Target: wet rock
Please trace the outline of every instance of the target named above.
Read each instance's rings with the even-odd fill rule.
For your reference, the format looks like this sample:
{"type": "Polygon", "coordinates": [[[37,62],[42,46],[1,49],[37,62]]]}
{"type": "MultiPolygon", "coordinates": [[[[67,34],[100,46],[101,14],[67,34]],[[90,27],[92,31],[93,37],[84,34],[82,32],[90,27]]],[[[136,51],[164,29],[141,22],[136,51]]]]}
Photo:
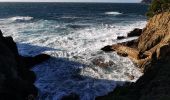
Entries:
{"type": "Polygon", "coordinates": [[[131,80],[133,80],[135,77],[132,75],[128,73],[125,73],[126,76],[131,80]]]}
{"type": "Polygon", "coordinates": [[[112,61],[110,61],[106,62],[104,58],[100,57],[99,58],[93,59],[92,62],[94,65],[101,67],[104,67],[102,68],[111,66],[115,63],[112,61]]]}
{"type": "Polygon", "coordinates": [[[135,28],[135,29],[127,34],[127,38],[128,37],[140,36],[142,32],[142,29],[135,28]]]}
{"type": "Polygon", "coordinates": [[[118,36],[117,39],[119,40],[127,38],[124,36],[118,36]]]}
{"type": "Polygon", "coordinates": [[[109,45],[104,47],[100,50],[102,50],[106,52],[108,52],[113,51],[112,46],[109,45]]]}

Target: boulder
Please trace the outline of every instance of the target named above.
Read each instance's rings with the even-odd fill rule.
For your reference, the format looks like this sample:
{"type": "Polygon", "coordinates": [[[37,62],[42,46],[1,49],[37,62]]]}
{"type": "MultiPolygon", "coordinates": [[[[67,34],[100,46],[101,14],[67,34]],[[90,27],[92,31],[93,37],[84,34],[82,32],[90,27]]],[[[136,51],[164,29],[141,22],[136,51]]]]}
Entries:
{"type": "Polygon", "coordinates": [[[109,45],[104,47],[100,50],[102,50],[106,52],[108,52],[113,51],[112,46],[109,45]]]}
{"type": "Polygon", "coordinates": [[[142,29],[135,28],[135,29],[127,34],[127,38],[128,37],[140,36],[142,32],[142,29]]]}
{"type": "Polygon", "coordinates": [[[119,40],[127,38],[124,36],[118,36],[117,39],[119,40]]]}

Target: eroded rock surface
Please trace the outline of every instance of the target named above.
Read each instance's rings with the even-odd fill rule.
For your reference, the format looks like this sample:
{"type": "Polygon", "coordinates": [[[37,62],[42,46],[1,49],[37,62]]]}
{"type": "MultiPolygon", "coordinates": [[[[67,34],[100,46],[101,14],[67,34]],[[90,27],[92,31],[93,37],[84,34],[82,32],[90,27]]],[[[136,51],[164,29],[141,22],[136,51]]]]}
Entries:
{"type": "Polygon", "coordinates": [[[131,83],[122,87],[118,87],[112,92],[105,96],[97,97],[96,100],[169,100],[170,98],[170,90],[169,92],[170,86],[170,78],[169,80],[170,72],[170,13],[168,12],[163,12],[163,13],[156,15],[152,18],[149,20],[147,25],[143,30],[142,34],[139,37],[136,41],[129,44],[131,44],[129,47],[128,43],[116,44],[109,46],[107,46],[107,50],[119,52],[117,53],[124,53],[128,54],[128,56],[133,62],[137,63],[139,67],[143,70],[144,74],[143,76],[138,79],[135,83],[131,83]]]}

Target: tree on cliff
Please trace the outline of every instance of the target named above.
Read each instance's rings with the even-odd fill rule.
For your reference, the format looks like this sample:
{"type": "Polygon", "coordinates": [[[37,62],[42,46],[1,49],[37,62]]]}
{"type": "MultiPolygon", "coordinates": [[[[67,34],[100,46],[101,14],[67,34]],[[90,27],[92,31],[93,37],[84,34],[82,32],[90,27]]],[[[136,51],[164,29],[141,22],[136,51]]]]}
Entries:
{"type": "Polygon", "coordinates": [[[156,14],[166,11],[170,11],[170,0],[153,0],[150,6],[149,10],[146,15],[147,15],[148,18],[152,17],[156,14]]]}

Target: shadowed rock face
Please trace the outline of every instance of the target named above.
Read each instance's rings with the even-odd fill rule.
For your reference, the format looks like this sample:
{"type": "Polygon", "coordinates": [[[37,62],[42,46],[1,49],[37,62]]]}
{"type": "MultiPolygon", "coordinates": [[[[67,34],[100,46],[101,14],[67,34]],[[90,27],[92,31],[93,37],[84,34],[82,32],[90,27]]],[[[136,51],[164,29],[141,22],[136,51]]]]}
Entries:
{"type": "Polygon", "coordinates": [[[127,53],[129,58],[133,61],[138,64],[138,65],[143,71],[144,73],[145,74],[136,81],[138,82],[132,83],[122,87],[118,87],[116,90],[111,93],[110,92],[107,96],[97,97],[96,100],[169,100],[170,98],[170,90],[169,92],[170,86],[170,78],[169,80],[170,72],[170,21],[170,13],[168,12],[163,12],[163,13],[156,15],[152,18],[149,20],[147,25],[143,30],[142,34],[139,37],[137,41],[132,43],[133,44],[129,47],[130,46],[126,43],[118,44],[110,46],[115,51],[119,53],[127,53]],[[138,45],[136,46],[132,46],[133,45],[138,45]]]}
{"type": "Polygon", "coordinates": [[[34,84],[36,77],[33,71],[30,70],[33,66],[42,62],[50,58],[50,56],[43,54],[38,55],[34,57],[24,57],[20,55],[19,54],[17,48],[16,43],[14,42],[12,37],[3,37],[1,30],[0,33],[0,100],[34,100],[38,94],[38,91],[34,84]]]}

